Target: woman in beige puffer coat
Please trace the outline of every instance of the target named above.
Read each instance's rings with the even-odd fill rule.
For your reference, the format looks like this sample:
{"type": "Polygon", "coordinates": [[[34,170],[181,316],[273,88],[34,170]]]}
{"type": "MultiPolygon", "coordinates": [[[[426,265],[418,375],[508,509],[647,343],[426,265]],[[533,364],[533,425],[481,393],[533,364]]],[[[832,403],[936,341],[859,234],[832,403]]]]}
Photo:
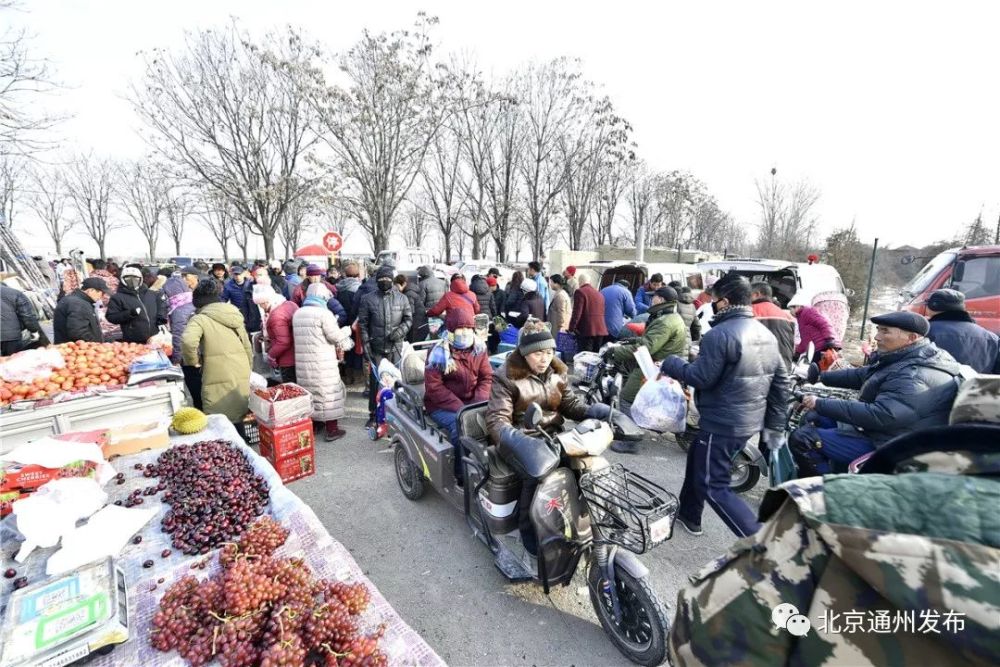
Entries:
{"type": "Polygon", "coordinates": [[[332,296],[328,289],[319,282],[308,288],[301,308],[296,311],[292,319],[297,383],[312,394],[313,420],[325,422],[325,441],[333,441],[345,435],[345,431],[339,428],[337,421],[345,415],[346,390],[339,373],[337,347],[348,350],[352,344],[350,327],[338,328],[336,318],[326,305],[332,296]]]}

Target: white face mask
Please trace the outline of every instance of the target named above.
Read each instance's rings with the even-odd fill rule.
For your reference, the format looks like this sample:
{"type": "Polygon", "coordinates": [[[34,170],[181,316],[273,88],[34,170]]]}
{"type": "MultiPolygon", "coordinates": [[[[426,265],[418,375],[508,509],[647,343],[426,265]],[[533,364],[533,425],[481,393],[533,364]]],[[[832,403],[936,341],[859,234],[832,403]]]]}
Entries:
{"type": "Polygon", "coordinates": [[[473,330],[469,329],[459,329],[454,333],[453,344],[456,349],[469,349],[475,342],[475,334],[473,330]]]}

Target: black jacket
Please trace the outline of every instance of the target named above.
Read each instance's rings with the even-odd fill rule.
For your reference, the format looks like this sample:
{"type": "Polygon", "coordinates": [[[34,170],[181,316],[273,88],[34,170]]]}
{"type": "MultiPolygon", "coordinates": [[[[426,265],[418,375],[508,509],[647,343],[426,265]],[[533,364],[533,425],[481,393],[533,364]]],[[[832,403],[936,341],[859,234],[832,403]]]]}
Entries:
{"type": "Polygon", "coordinates": [[[947,425],[951,409],[960,381],[960,366],[948,353],[941,350],[928,340],[924,339],[895,352],[877,356],[872,364],[863,367],[822,373],[819,380],[827,386],[861,390],[858,401],[821,398],[816,401],[816,413],[858,428],[877,446],[898,435],[923,428],[947,425]]]}
{"type": "Polygon", "coordinates": [[[428,333],[427,323],[428,319],[426,315],[423,302],[424,294],[422,290],[414,283],[407,283],[405,290],[403,294],[409,301],[412,317],[412,321],[410,329],[407,335],[407,340],[411,342],[419,342],[427,339],[428,333]]]}
{"type": "MultiPolygon", "coordinates": [[[[258,305],[253,302],[253,288],[256,282],[252,280],[245,280],[243,286],[244,298],[239,308],[244,317],[244,323],[248,334],[261,331],[262,325],[261,313],[258,305]]],[[[272,288],[274,287],[272,282],[272,288]]]]}
{"type": "Polygon", "coordinates": [[[41,331],[38,322],[36,310],[29,299],[20,291],[0,282],[0,340],[7,342],[21,339],[23,329],[33,333],[41,331]]]}
{"type": "Polygon", "coordinates": [[[700,413],[700,426],[705,432],[728,437],[749,437],[765,428],[780,430],[785,427],[787,405],[790,398],[790,383],[774,337],[767,329],[753,318],[751,310],[747,308],[731,308],[720,313],[713,319],[711,329],[701,339],[700,352],[695,362],[690,363],[678,356],[670,356],[661,364],[663,373],[694,388],[696,404],[700,413]]]}
{"type": "Polygon", "coordinates": [[[145,343],[158,332],[158,325],[167,324],[167,298],[161,291],[153,291],[144,286],[140,286],[137,291],[122,283],[115,294],[110,297],[106,313],[106,317],[109,322],[120,325],[122,330],[122,338],[124,342],[145,343]]]}
{"type": "Polygon", "coordinates": [[[491,320],[497,313],[493,299],[493,295],[490,291],[485,279],[481,277],[473,279],[470,285],[470,290],[474,293],[479,304],[481,314],[488,314],[491,320]]]}
{"type": "Polygon", "coordinates": [[[949,311],[940,313],[930,319],[930,330],[927,336],[937,347],[950,353],[959,363],[968,365],[979,373],[988,374],[1000,374],[1000,337],[979,325],[975,321],[966,311],[949,311]]]}
{"type": "Polygon", "coordinates": [[[494,308],[496,315],[505,315],[506,311],[506,307],[507,295],[506,291],[498,287],[492,294],[494,308]]]}
{"type": "Polygon", "coordinates": [[[537,292],[524,293],[518,308],[520,315],[511,322],[515,327],[520,328],[525,324],[529,317],[533,317],[538,320],[542,321],[546,320],[544,299],[537,292]]]}
{"type": "Polygon", "coordinates": [[[335,298],[340,302],[347,314],[348,322],[353,323],[357,317],[357,312],[358,300],[356,296],[361,284],[360,279],[356,277],[346,276],[340,279],[337,283],[337,293],[335,298]]]}
{"type": "Polygon", "coordinates": [[[96,342],[103,342],[103,335],[94,306],[94,302],[82,290],[78,289],[63,297],[58,303],[55,310],[53,319],[54,339],[55,344],[77,341],[96,342]]]}
{"type": "Polygon", "coordinates": [[[376,288],[375,292],[368,293],[361,297],[358,312],[358,321],[362,342],[366,349],[376,357],[387,357],[394,363],[398,363],[401,354],[402,344],[410,330],[412,322],[412,313],[409,300],[395,288],[383,293],[376,288]]]}

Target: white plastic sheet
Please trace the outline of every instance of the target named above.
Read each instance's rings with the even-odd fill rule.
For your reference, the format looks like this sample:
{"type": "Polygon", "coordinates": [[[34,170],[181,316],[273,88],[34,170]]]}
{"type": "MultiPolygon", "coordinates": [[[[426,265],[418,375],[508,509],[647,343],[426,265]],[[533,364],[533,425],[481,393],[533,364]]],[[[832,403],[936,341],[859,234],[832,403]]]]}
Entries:
{"type": "Polygon", "coordinates": [[[34,493],[13,505],[13,512],[16,517],[17,529],[24,535],[25,540],[15,559],[22,564],[35,548],[46,548],[55,546],[63,536],[75,530],[77,521],[90,516],[107,502],[108,497],[95,480],[88,478],[63,478],[47,482],[34,493]]]}
{"type": "Polygon", "coordinates": [[[683,432],[686,426],[686,401],[681,384],[670,378],[662,377],[656,380],[646,382],[640,389],[631,408],[631,416],[638,426],[651,431],[676,433],[683,432]]]}

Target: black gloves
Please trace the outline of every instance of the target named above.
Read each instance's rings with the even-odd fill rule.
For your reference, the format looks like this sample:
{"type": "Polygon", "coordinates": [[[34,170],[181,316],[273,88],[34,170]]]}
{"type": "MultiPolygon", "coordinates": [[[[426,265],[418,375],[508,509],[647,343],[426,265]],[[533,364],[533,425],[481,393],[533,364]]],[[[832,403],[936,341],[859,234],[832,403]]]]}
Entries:
{"type": "MultiPolygon", "coordinates": [[[[611,416],[611,423],[616,439],[623,440],[641,440],[645,432],[635,424],[633,420],[624,413],[616,409],[611,416]]],[[[585,417],[606,420],[611,412],[611,408],[607,405],[598,403],[588,407],[585,417]]]]}
{"type": "Polygon", "coordinates": [[[807,382],[810,384],[816,384],[818,381],[819,383],[820,373],[819,365],[814,362],[809,365],[807,373],[807,382]]]}

